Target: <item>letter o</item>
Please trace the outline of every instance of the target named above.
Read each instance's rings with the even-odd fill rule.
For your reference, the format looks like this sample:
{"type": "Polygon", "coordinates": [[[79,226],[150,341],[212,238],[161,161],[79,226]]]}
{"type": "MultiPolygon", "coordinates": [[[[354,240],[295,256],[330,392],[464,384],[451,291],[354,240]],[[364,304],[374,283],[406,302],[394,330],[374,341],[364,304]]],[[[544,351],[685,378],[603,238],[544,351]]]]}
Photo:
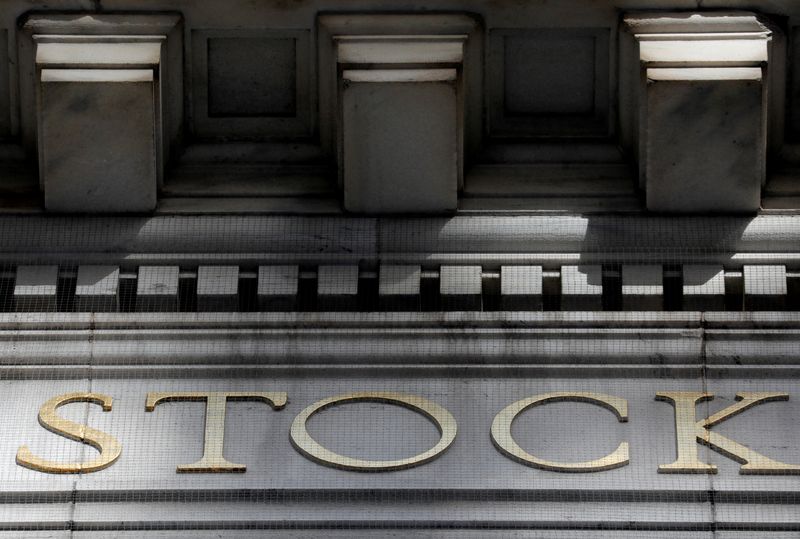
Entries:
{"type": "Polygon", "coordinates": [[[452,414],[437,404],[420,396],[390,392],[356,392],[323,399],[309,406],[297,415],[291,427],[290,436],[292,444],[301,454],[320,464],[340,469],[364,472],[379,472],[406,469],[426,463],[440,456],[454,441],[457,431],[456,421],[452,414]],[[432,421],[440,432],[440,439],[434,447],[420,454],[405,459],[379,461],[359,459],[340,455],[325,448],[310,436],[306,428],[307,421],[313,415],[325,409],[335,405],[349,402],[379,402],[404,406],[420,413],[432,421]]]}

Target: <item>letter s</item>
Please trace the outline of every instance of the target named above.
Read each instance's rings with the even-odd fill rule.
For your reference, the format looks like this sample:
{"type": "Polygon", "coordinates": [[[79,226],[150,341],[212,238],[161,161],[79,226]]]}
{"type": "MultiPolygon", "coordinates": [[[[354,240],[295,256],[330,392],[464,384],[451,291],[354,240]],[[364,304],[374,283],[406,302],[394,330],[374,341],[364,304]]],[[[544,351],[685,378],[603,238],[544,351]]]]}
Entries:
{"type": "Polygon", "coordinates": [[[111,435],[84,425],[79,424],[61,417],[55,412],[57,408],[66,404],[78,402],[87,402],[101,405],[104,411],[110,411],[112,407],[112,397],[98,393],[80,392],[62,394],[52,398],[43,404],[39,411],[38,418],[40,424],[45,428],[66,438],[90,445],[101,453],[98,457],[88,462],[64,463],[46,460],[32,454],[27,446],[21,446],[18,450],[16,457],[17,464],[40,472],[57,474],[80,473],[89,473],[102,470],[112,465],[121,455],[122,447],[118,440],[111,435]]]}

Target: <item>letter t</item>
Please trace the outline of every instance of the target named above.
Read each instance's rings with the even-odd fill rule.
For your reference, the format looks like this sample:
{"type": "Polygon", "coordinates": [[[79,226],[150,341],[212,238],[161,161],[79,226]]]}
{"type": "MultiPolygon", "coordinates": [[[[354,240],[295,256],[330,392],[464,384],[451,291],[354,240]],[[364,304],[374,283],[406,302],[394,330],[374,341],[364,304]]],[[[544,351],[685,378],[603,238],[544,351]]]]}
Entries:
{"type": "Polygon", "coordinates": [[[146,399],[146,411],[152,412],[159,403],[169,401],[206,401],[205,431],[203,456],[200,460],[191,464],[177,466],[177,473],[242,473],[246,471],[246,465],[232,463],[226,460],[223,456],[225,424],[226,404],[228,400],[251,401],[259,401],[267,403],[275,410],[281,409],[287,403],[287,393],[282,392],[149,392],[146,399]]]}

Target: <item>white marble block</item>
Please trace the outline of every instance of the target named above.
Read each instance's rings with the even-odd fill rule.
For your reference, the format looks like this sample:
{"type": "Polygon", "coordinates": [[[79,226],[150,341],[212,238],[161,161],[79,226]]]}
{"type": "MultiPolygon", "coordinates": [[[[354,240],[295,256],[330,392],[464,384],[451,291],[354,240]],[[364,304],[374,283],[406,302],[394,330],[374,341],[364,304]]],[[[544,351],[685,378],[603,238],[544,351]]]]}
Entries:
{"type": "Polygon", "coordinates": [[[787,295],[787,279],[785,266],[779,265],[746,265],[743,270],[744,278],[744,310],[781,310],[786,307],[787,295]]]}
{"type": "Polygon", "coordinates": [[[14,290],[15,309],[19,312],[52,312],[57,310],[57,294],[58,266],[54,265],[44,266],[17,266],[14,290]]]}
{"type": "Polygon", "coordinates": [[[197,276],[197,305],[198,311],[212,312],[217,311],[238,311],[238,288],[239,270],[238,266],[199,266],[197,276]]]}
{"type": "Polygon", "coordinates": [[[645,164],[647,206],[649,210],[672,212],[751,212],[759,209],[761,185],[764,175],[765,144],[764,127],[764,87],[760,68],[720,68],[674,69],[647,69],[646,159],[645,164]]]}
{"type": "Polygon", "coordinates": [[[655,13],[626,15],[623,26],[628,30],[621,41],[621,119],[623,143],[637,156],[641,186],[646,194],[647,208],[652,211],[681,213],[732,212],[756,212],[760,205],[760,194],[766,171],[769,65],[771,40],[775,28],[751,12],[682,13],[655,13]]]}
{"type": "Polygon", "coordinates": [[[623,265],[621,273],[622,309],[628,311],[663,311],[663,270],[661,265],[623,265]]]}
{"type": "Polygon", "coordinates": [[[80,312],[113,312],[119,310],[119,266],[81,265],[78,269],[75,296],[75,311],[80,312]]]}
{"type": "Polygon", "coordinates": [[[442,309],[448,310],[480,311],[482,307],[482,266],[441,266],[440,271],[440,293],[442,309]]]}
{"type": "Polygon", "coordinates": [[[331,266],[318,266],[317,297],[318,309],[323,311],[356,310],[358,306],[358,291],[359,269],[357,265],[331,265],[331,266]]]}
{"type": "Polygon", "coordinates": [[[149,211],[155,208],[157,182],[154,114],[156,97],[152,71],[140,70],[54,70],[42,70],[40,122],[40,173],[43,183],[46,210],[63,212],[149,211]]]}
{"type": "Polygon", "coordinates": [[[568,311],[591,311],[602,310],[603,306],[602,295],[603,291],[602,280],[602,267],[598,265],[570,265],[561,267],[561,310],[568,311]]]}
{"type": "Polygon", "coordinates": [[[343,183],[345,210],[361,213],[446,212],[455,211],[461,170],[462,136],[458,71],[451,66],[462,61],[464,36],[341,36],[337,38],[339,63],[348,67],[341,73],[341,175],[343,183]]]}
{"type": "Polygon", "coordinates": [[[379,305],[382,310],[405,311],[420,311],[421,300],[420,296],[421,288],[421,267],[417,265],[381,265],[379,269],[379,287],[378,291],[379,305]]]}
{"type": "Polygon", "coordinates": [[[296,309],[299,279],[299,268],[295,265],[282,265],[280,266],[260,266],[258,272],[257,296],[260,311],[291,311],[296,309]]]}
{"type": "Polygon", "coordinates": [[[507,310],[538,311],[542,309],[542,266],[501,266],[501,308],[507,310]]]}
{"type": "Polygon", "coordinates": [[[138,311],[170,312],[178,310],[179,266],[141,266],[138,271],[136,307],[138,311]]]}
{"type": "Polygon", "coordinates": [[[684,265],[682,269],[683,275],[682,303],[684,311],[721,311],[725,309],[725,279],[723,267],[716,265],[684,265]]]}
{"type": "Polygon", "coordinates": [[[81,11],[61,12],[46,10],[21,16],[17,37],[21,116],[21,143],[31,155],[38,154],[39,183],[47,210],[58,212],[99,213],[104,212],[147,212],[154,209],[166,162],[180,149],[184,129],[183,40],[184,32],[182,16],[177,13],[131,12],[101,13],[81,11]]]}

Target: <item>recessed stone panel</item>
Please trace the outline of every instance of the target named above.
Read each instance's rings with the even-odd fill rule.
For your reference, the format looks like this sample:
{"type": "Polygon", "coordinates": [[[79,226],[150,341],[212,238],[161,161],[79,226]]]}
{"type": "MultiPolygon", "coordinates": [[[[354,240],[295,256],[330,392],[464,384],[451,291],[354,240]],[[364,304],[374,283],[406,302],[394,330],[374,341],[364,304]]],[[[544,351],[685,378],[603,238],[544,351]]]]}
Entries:
{"type": "Polygon", "coordinates": [[[292,38],[221,38],[208,39],[208,113],[210,117],[265,116],[291,117],[296,115],[296,40],[292,38]]]}
{"type": "Polygon", "coordinates": [[[8,47],[7,43],[8,37],[7,29],[0,29],[0,136],[8,136],[11,130],[10,119],[10,92],[9,69],[8,47]]]}
{"type": "Polygon", "coordinates": [[[609,30],[600,28],[575,28],[569,29],[500,29],[491,31],[488,87],[491,131],[493,135],[556,135],[605,134],[608,130],[609,74],[609,30]]]}
{"type": "Polygon", "coordinates": [[[508,116],[551,114],[588,114],[594,109],[594,81],[595,39],[591,36],[579,36],[553,39],[535,35],[512,35],[504,37],[504,57],[505,79],[504,98],[505,112],[508,116]]]}
{"type": "Polygon", "coordinates": [[[301,30],[253,29],[249,30],[197,30],[193,32],[193,74],[194,132],[201,137],[257,137],[266,139],[301,136],[308,136],[313,130],[311,64],[309,52],[309,32],[301,30]]]}
{"type": "Polygon", "coordinates": [[[789,65],[790,63],[790,85],[788,93],[788,101],[787,106],[789,114],[788,122],[789,124],[789,132],[796,137],[800,134],[800,27],[796,26],[791,29],[791,47],[789,65]]]}

